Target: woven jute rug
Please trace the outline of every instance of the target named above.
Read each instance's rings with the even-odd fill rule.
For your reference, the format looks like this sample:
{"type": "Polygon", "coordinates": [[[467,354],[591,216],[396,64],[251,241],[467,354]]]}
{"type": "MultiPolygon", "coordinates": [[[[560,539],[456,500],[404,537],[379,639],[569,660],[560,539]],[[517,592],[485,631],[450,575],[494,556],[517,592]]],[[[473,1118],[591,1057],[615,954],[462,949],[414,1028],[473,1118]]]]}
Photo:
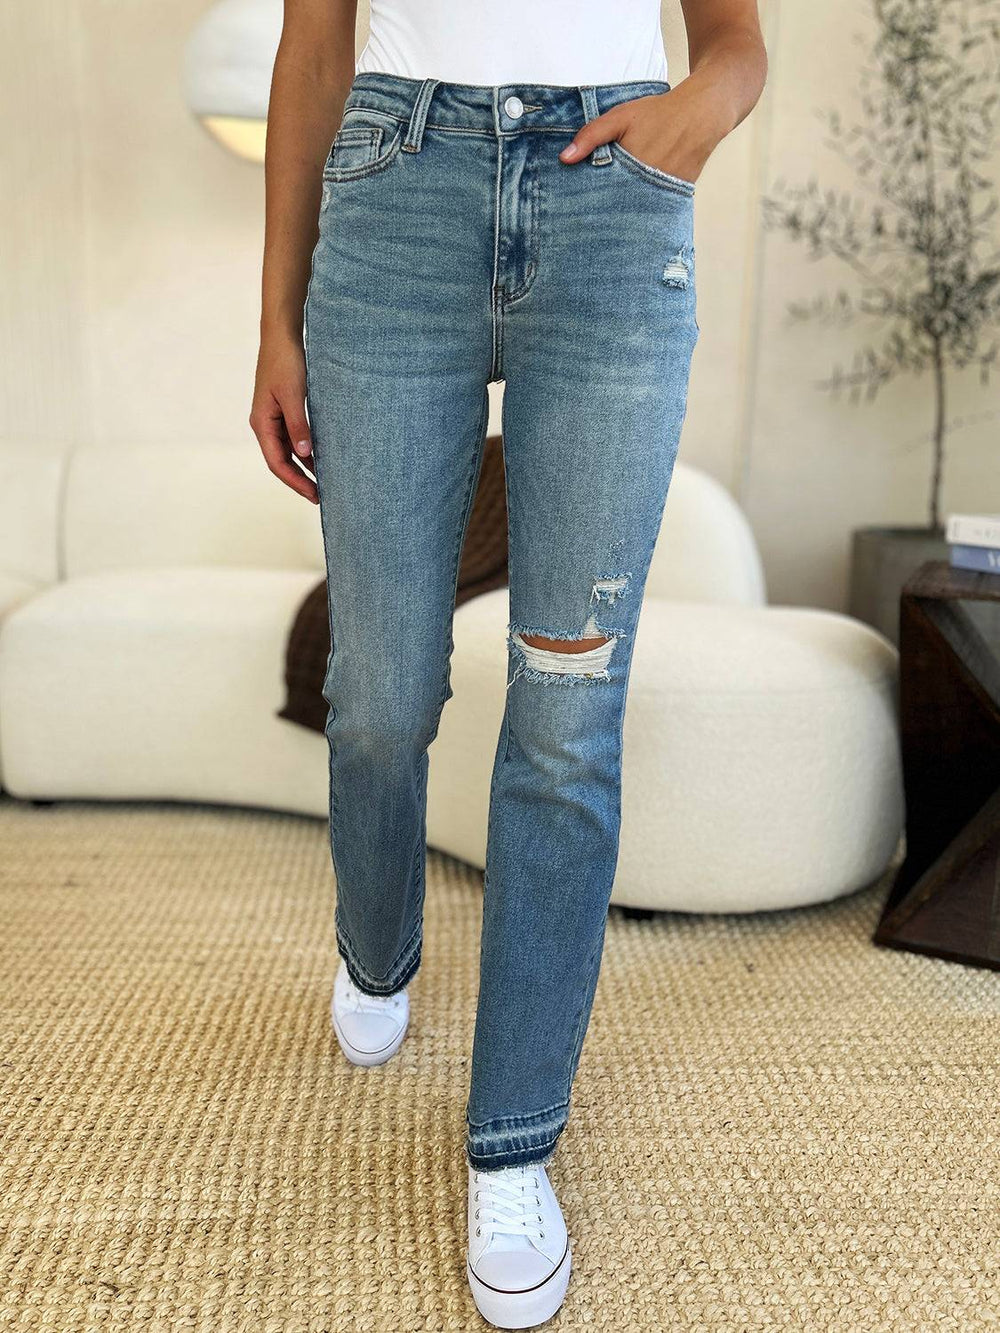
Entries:
{"type": "MultiPolygon", "coordinates": [[[[448,858],[431,857],[424,966],[413,987],[413,1028],[398,1058],[380,1071],[349,1068],[332,1039],[327,1010],[335,966],[331,878],[323,825],[301,818],[212,808],[77,805],[36,808],[0,801],[0,1328],[249,1331],[264,1333],[382,1333],[483,1328],[465,1287],[463,1123],[477,977],[481,877],[448,858]]],[[[568,1127],[551,1169],[574,1242],[574,1273],[566,1306],[550,1327],[560,1330],[969,1330],[1000,1322],[997,1081],[1000,980],[995,974],[876,948],[868,941],[885,885],[822,908],[745,918],[664,917],[648,923],[611,916],[602,976],[568,1127]]]]}

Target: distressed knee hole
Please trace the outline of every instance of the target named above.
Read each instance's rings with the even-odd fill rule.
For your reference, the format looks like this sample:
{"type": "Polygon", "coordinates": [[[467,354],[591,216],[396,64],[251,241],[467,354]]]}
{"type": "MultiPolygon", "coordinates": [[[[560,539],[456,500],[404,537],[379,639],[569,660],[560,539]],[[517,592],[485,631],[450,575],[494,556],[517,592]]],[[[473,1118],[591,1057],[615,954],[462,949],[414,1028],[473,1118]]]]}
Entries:
{"type": "Polygon", "coordinates": [[[528,646],[546,651],[573,654],[581,654],[602,646],[610,641],[608,637],[598,637],[575,640],[561,640],[533,634],[526,634],[521,636],[522,642],[528,646]]]}
{"type": "Polygon", "coordinates": [[[514,678],[523,673],[530,679],[546,683],[557,681],[568,683],[579,681],[609,679],[608,667],[618,638],[613,635],[596,634],[589,628],[578,638],[555,638],[533,633],[513,632],[512,643],[521,656],[521,664],[514,678]]]}
{"type": "Polygon", "coordinates": [[[622,631],[606,627],[597,618],[603,607],[612,608],[628,593],[632,575],[628,572],[601,576],[593,580],[590,601],[590,611],[580,632],[547,634],[538,625],[509,626],[510,645],[519,662],[507,688],[522,676],[533,682],[570,684],[610,680],[609,664],[622,631]]]}

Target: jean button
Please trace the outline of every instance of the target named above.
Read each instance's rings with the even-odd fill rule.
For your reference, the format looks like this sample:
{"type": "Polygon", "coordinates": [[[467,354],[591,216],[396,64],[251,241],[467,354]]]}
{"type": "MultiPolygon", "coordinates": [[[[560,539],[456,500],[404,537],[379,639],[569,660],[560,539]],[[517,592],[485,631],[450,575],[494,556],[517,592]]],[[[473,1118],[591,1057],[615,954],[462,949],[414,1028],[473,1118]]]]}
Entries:
{"type": "Polygon", "coordinates": [[[510,96],[505,101],[503,105],[503,109],[510,118],[514,120],[520,119],[524,112],[524,105],[520,98],[516,96],[510,96]]]}

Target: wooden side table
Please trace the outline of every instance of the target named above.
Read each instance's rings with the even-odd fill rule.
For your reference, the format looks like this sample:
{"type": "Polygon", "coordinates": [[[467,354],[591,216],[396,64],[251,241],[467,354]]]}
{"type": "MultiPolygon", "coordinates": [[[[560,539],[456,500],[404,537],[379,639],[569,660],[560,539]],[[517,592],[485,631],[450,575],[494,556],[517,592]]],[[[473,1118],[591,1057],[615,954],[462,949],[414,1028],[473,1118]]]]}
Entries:
{"type": "Polygon", "coordinates": [[[966,602],[1000,602],[1000,575],[953,569],[946,561],[926,562],[904,585],[900,608],[900,721],[906,804],[906,858],[897,875],[874,937],[876,943],[1000,969],[1000,659],[970,617],[966,602]]]}

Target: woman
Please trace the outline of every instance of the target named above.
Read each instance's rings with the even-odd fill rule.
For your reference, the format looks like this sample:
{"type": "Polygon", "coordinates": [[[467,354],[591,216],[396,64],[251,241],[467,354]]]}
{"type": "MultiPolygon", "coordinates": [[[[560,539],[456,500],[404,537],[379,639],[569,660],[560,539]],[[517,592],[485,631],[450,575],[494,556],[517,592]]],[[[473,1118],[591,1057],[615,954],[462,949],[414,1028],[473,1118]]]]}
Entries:
{"type": "Polygon", "coordinates": [[[409,1021],[407,986],[420,964],[427,751],[449,692],[451,623],[459,556],[482,453],[489,381],[505,380],[503,419],[510,531],[509,688],[492,781],[478,1008],[468,1103],[469,1279],[478,1309],[499,1328],[529,1327],[554,1315],[566,1293],[570,1264],[566,1227],[544,1169],[562,1129],[594,995],[618,847],[622,721],[637,616],[680,436],[691,355],[696,339],[692,220],[694,184],[712,149],[753,107],[766,67],[754,0],[683,0],[692,73],[669,89],[656,0],[372,0],[371,37],[354,73],[355,0],[287,0],[269,112],[261,349],[251,423],[272,473],[322,508],[333,644],[323,691],[329,705],[330,821],[340,962],[333,1000],[333,1024],[344,1055],[356,1065],[380,1065],[398,1051],[409,1021]]]}

